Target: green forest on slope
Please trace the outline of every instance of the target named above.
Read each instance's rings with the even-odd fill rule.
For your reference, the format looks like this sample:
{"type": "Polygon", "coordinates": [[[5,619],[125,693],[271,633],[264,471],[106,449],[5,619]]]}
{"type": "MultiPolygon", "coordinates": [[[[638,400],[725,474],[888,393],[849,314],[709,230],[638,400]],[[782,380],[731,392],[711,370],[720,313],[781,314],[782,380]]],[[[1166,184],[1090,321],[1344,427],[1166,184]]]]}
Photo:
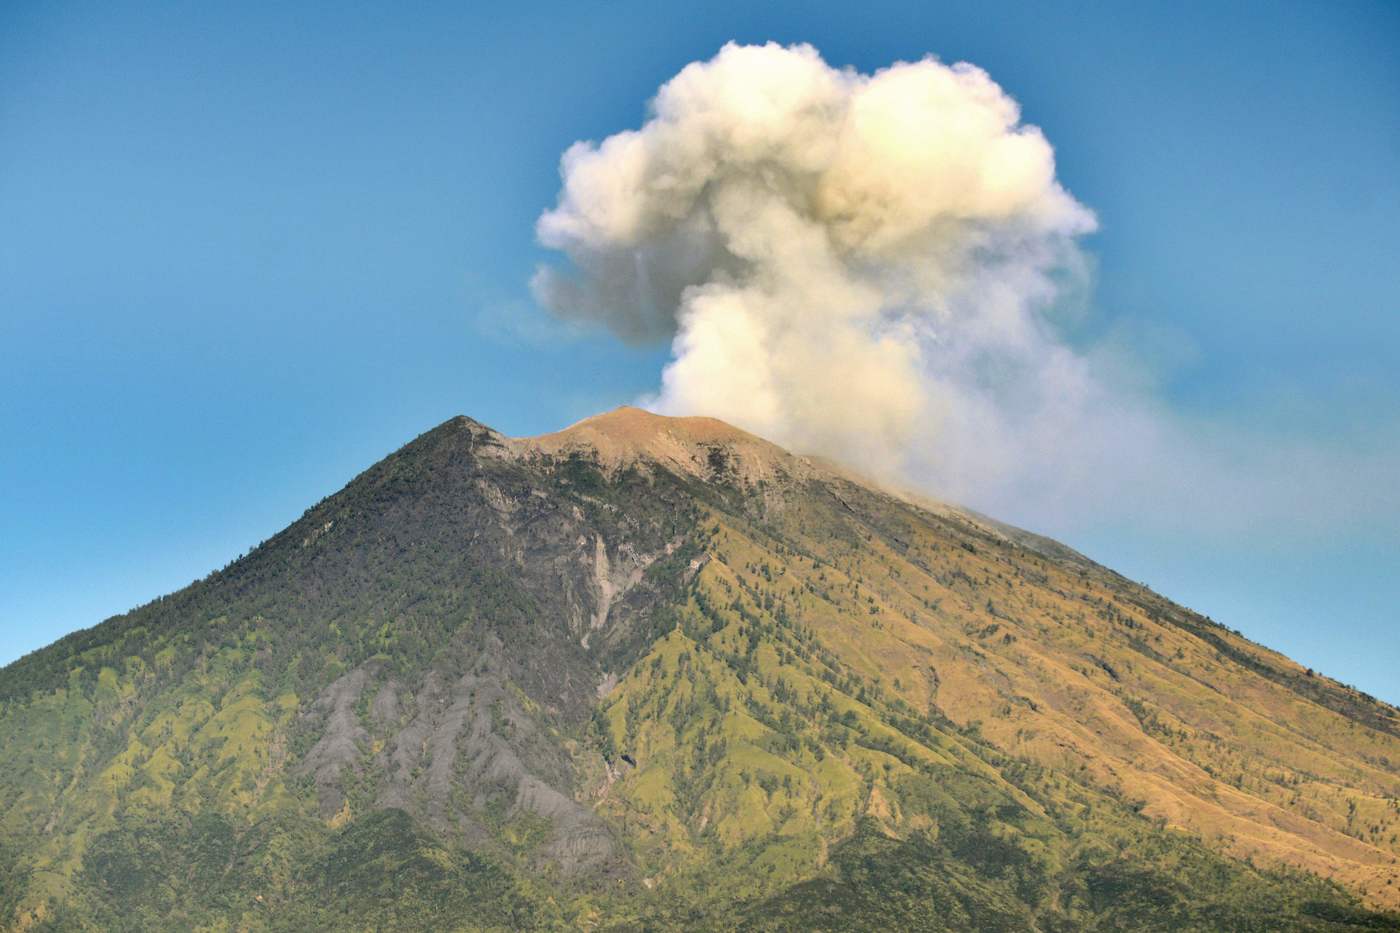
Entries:
{"type": "MultiPolygon", "coordinates": [[[[19,929],[872,929],[1400,929],[1395,915],[1367,908],[1356,890],[1310,871],[1233,854],[1221,840],[1166,818],[1133,774],[1114,782],[1074,757],[1047,763],[1042,750],[1058,695],[1023,693],[998,666],[1007,656],[1049,665],[1049,652],[1018,656],[1038,625],[1087,659],[1077,676],[1122,708],[1128,726],[1199,770],[1253,758],[1201,737],[1185,717],[1194,698],[1147,686],[1155,664],[1192,662],[1182,646],[1210,645],[1210,662],[1356,728],[1362,748],[1388,748],[1387,709],[1289,672],[1218,627],[1150,605],[1151,620],[1098,578],[1089,582],[1110,621],[1060,621],[1055,607],[1084,569],[836,478],[793,472],[748,482],[721,445],[703,451],[704,476],[637,463],[614,468],[587,453],[523,454],[477,423],[455,418],[384,460],[255,551],[189,588],[59,642],[0,671],[0,924],[19,929]],[[939,633],[972,671],[992,671],[1004,686],[984,710],[979,692],[948,690],[962,676],[921,633],[939,633]]],[[[1286,787],[1342,845],[1384,845],[1389,762],[1357,770],[1380,789],[1330,801],[1334,780],[1276,785],[1242,764],[1231,787],[1261,796],[1286,787]]]]}

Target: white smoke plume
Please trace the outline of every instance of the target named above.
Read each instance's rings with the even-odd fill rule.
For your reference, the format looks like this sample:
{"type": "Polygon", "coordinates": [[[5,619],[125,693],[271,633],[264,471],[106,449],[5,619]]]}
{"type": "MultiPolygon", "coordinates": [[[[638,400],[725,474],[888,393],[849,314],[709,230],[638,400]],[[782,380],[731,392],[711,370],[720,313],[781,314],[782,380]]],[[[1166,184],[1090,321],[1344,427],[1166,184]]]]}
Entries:
{"type": "Polygon", "coordinates": [[[569,255],[577,277],[544,267],[534,281],[537,297],[560,316],[600,321],[627,338],[672,337],[674,354],[654,406],[662,412],[706,412],[808,452],[829,453],[870,469],[901,467],[916,438],[939,435],[986,391],[970,380],[982,365],[1030,352],[1035,366],[1063,365],[1044,359],[1037,309],[1053,295],[1050,273],[1071,258],[1073,237],[1094,228],[1094,217],[1056,183],[1052,150],[1038,129],[1020,124],[1016,104],[981,69],[927,59],[865,75],[830,67],[811,46],[730,46],[708,62],[691,64],[660,89],[643,129],[573,146],[563,158],[564,189],[558,206],[538,221],[540,241],[569,255]]]}
{"type": "Polygon", "coordinates": [[[537,221],[540,242],[567,255],[573,269],[542,266],[532,284],[538,301],[566,321],[601,324],[628,340],[671,339],[673,354],[650,406],[666,414],[712,414],[803,452],[823,454],[1009,517],[1062,528],[1063,513],[1094,497],[1190,504],[1206,492],[1239,502],[1237,462],[1256,453],[1194,443],[1196,432],[1062,339],[1047,318],[1063,283],[1084,276],[1076,239],[1095,229],[1095,216],[1058,184],[1053,150],[1038,128],[1021,123],[1018,105],[983,71],[967,63],[900,62],[870,75],[829,66],[811,46],[727,45],[710,61],[691,63],[659,89],[642,128],[571,147],[563,157],[560,202],[537,221]]]}

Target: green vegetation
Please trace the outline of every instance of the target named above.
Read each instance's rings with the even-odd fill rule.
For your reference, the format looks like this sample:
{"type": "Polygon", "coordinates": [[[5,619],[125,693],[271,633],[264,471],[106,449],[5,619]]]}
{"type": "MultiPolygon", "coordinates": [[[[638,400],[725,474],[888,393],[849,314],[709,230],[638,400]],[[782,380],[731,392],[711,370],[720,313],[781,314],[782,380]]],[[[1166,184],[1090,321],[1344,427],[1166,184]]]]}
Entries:
{"type": "Polygon", "coordinates": [[[244,558],[181,591],[59,642],[0,671],[0,929],[550,929],[1395,929],[1400,780],[1394,712],[1128,583],[1057,545],[950,510],[925,509],[784,458],[754,463],[752,451],[709,439],[672,463],[513,447],[476,423],[456,418],[381,462],[244,558]]]}
{"type": "Polygon", "coordinates": [[[936,839],[919,833],[902,840],[887,837],[867,822],[833,852],[829,876],[802,882],[746,910],[745,925],[755,929],[830,930],[904,929],[919,931],[1004,930],[1222,930],[1243,931],[1400,929],[1400,920],[1336,905],[1336,892],[1313,879],[1274,876],[1228,862],[1183,839],[1145,837],[1149,849],[1112,855],[1087,849],[1058,876],[1045,873],[1028,852],[980,826],[965,825],[936,839]]]}

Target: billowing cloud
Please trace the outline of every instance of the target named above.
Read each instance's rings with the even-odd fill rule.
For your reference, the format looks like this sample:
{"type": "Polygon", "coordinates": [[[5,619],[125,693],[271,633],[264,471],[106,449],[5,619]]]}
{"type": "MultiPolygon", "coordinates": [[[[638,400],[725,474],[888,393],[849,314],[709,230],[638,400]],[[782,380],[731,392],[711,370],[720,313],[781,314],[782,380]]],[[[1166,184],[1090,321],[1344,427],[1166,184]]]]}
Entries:
{"type": "Polygon", "coordinates": [[[546,266],[533,283],[539,300],[562,317],[601,322],[628,339],[673,338],[674,354],[654,406],[665,412],[703,411],[808,451],[830,453],[874,470],[898,469],[917,438],[936,434],[956,400],[938,383],[955,369],[966,376],[988,350],[1023,351],[1041,342],[1035,309],[1052,296],[1050,272],[1066,263],[1075,236],[1093,228],[1094,217],[1056,182],[1052,149],[1038,129],[1019,123],[1019,108],[981,69],[927,59],[864,75],[831,67],[809,46],[727,46],[711,61],[689,65],[660,89],[643,128],[572,147],[563,158],[564,187],[558,206],[538,221],[539,240],[572,259],[571,274],[546,266]]]}
{"type": "MultiPolygon", "coordinates": [[[[1049,530],[1093,500],[1126,521],[1156,505],[1199,513],[1213,496],[1222,514],[1273,489],[1267,511],[1304,493],[1289,476],[1267,471],[1271,447],[1202,430],[1165,411],[1131,375],[1131,361],[1078,351],[1059,335],[1047,316],[1065,283],[1084,284],[1078,239],[1095,229],[1095,217],[1057,182],[1053,149],[1038,128],[1022,123],[1019,107],[981,68],[927,58],[866,74],[830,67],[811,46],[729,45],[708,61],[690,64],[659,89],[642,128],[570,147],[563,157],[560,201],[537,221],[538,239],[570,262],[541,268],[532,283],[537,300],[567,322],[601,324],[629,341],[670,340],[673,354],[650,406],[664,413],[702,413],[728,420],[803,452],[820,453],[1049,530]]],[[[1348,459],[1297,448],[1298,482],[1311,482],[1348,459]]]]}

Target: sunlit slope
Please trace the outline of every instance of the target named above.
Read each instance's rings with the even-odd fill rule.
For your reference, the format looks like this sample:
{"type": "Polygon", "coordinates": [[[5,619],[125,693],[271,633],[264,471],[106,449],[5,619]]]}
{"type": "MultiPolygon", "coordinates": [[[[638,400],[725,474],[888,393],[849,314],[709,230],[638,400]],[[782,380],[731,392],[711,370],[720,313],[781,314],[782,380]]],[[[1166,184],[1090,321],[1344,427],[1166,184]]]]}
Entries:
{"type": "Polygon", "coordinates": [[[0,917],[18,928],[458,929],[598,926],[970,929],[1343,929],[1392,922],[1362,909],[1396,907],[1400,741],[1395,710],[1296,665],[1052,543],[965,512],[893,493],[710,419],[667,419],[625,408],[540,439],[508,439],[466,419],[453,419],[386,459],[245,558],[187,589],[33,654],[0,672],[0,917]]]}
{"type": "Polygon", "coordinates": [[[1075,775],[1142,804],[1143,813],[1188,828],[1231,851],[1334,873],[1379,898],[1393,902],[1400,821],[1400,747],[1394,710],[1312,672],[1083,559],[1048,557],[1004,539],[994,527],[906,508],[898,501],[839,481],[773,510],[762,535],[724,526],[710,546],[715,559],[705,582],[748,595],[759,613],[771,602],[854,672],[921,714],[942,715],[1008,753],[1075,775]]]}
{"type": "MultiPolygon", "coordinates": [[[[933,503],[923,508],[807,460],[797,462],[738,432],[717,436],[713,421],[674,422],[626,409],[583,424],[590,443],[616,464],[621,449],[653,460],[662,443],[689,440],[703,449],[735,451],[726,468],[738,483],[761,491],[758,521],[706,515],[706,564],[690,606],[727,621],[714,637],[715,651],[769,667],[779,698],[761,686],[758,706],[789,713],[839,672],[921,718],[942,717],[1004,752],[1071,775],[1132,803],[1145,815],[1191,831],[1232,854],[1314,870],[1343,880],[1378,903],[1400,904],[1395,884],[1400,835],[1400,720],[1393,709],[1317,675],[1056,545],[933,503]],[[792,648],[761,643],[736,613],[781,631],[796,631],[837,665],[792,666],[792,648]]],[[[833,789],[849,786],[850,775],[823,760],[815,784],[834,816],[833,789]]],[[[763,826],[744,816],[737,824],[763,826]]]]}

